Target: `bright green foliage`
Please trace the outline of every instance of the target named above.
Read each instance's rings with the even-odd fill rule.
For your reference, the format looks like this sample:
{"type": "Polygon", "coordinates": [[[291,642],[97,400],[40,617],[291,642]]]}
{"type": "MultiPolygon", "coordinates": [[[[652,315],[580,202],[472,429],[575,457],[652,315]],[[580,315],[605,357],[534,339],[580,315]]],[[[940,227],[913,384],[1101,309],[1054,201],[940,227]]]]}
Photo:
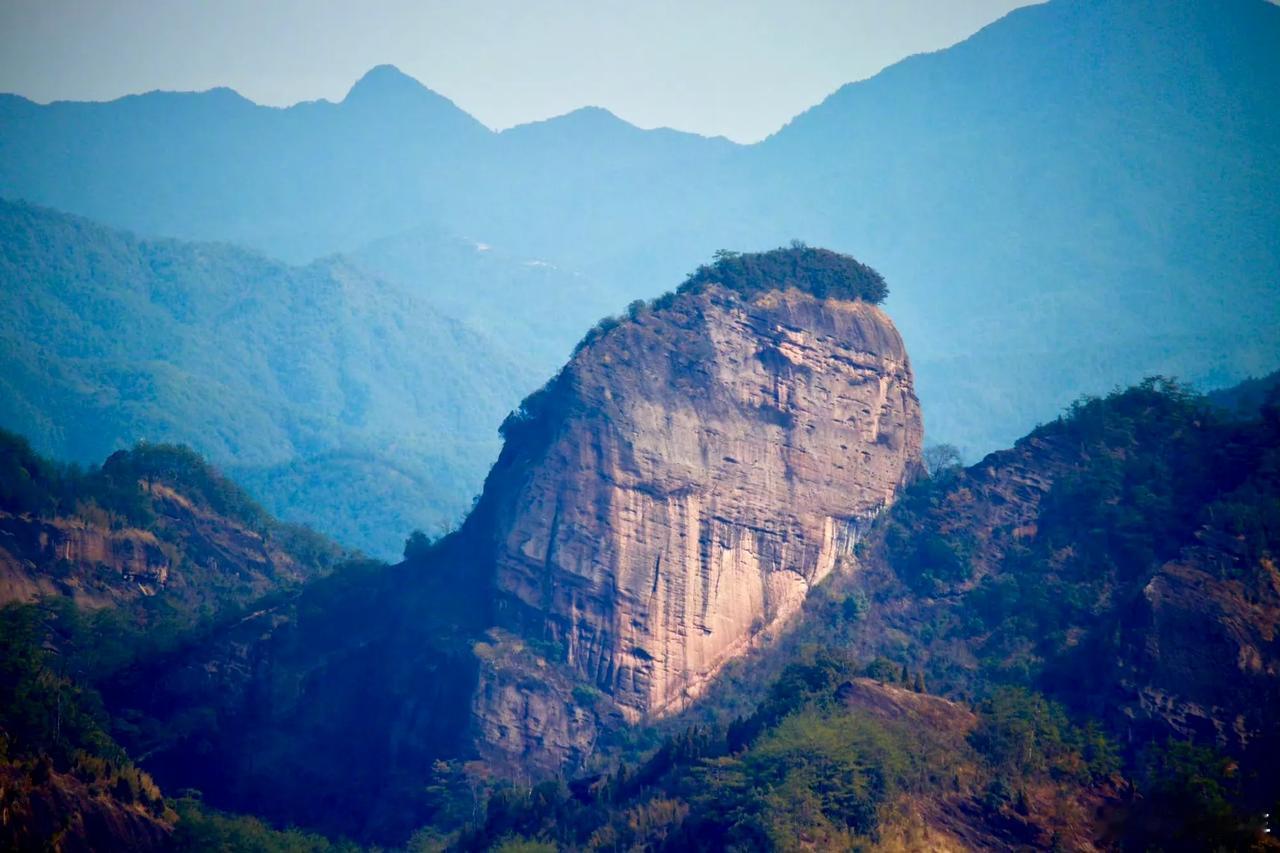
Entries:
{"type": "Polygon", "coordinates": [[[812,708],[788,716],[742,754],[710,762],[696,771],[692,804],[694,819],[685,827],[685,837],[702,849],[721,849],[766,840],[768,849],[784,849],[796,838],[825,850],[847,845],[854,836],[868,836],[877,829],[879,807],[905,788],[917,775],[912,765],[914,751],[910,735],[864,717],[812,708]]]}

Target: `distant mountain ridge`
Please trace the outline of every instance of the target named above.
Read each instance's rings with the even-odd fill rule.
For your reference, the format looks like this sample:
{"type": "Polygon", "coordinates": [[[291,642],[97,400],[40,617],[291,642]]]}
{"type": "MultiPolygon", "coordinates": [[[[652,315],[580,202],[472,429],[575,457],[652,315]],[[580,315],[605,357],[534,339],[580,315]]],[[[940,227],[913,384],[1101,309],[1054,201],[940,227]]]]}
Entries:
{"type": "MultiPolygon", "coordinates": [[[[865,258],[896,283],[892,309],[914,354],[931,436],[977,455],[1011,440],[1076,397],[1160,373],[1215,387],[1274,369],[1280,346],[1273,317],[1280,312],[1280,177],[1273,165],[1280,156],[1280,8],[1259,0],[1055,0],[1019,9],[952,48],[902,61],[868,80],[847,85],[761,143],[748,146],[667,130],[643,131],[595,107],[494,134],[451,102],[387,65],[371,70],[340,103],[309,102],[282,109],[259,107],[225,89],[196,94],[152,93],[111,102],[38,105],[14,96],[0,97],[0,196],[28,199],[147,233],[240,242],[294,262],[350,251],[375,266],[388,237],[428,231],[501,247],[514,258],[537,258],[592,282],[594,301],[545,287],[480,316],[495,324],[543,305],[567,319],[559,329],[516,324],[514,347],[550,347],[540,370],[555,364],[602,303],[615,312],[656,282],[677,279],[715,248],[760,249],[798,237],[865,258]]],[[[404,264],[402,251],[396,275],[421,282],[435,262],[404,264]]]]}

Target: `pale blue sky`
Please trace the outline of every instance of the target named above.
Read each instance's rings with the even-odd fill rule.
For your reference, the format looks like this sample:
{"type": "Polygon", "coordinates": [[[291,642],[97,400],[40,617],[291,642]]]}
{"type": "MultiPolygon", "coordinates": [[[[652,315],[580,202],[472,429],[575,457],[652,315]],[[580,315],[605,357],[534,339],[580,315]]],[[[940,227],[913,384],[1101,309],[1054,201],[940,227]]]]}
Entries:
{"type": "Polygon", "coordinates": [[[495,128],[556,115],[584,105],[603,106],[641,127],[667,126],[748,141],[761,138],[844,83],[866,77],[906,55],[947,47],[1029,0],[794,0],[785,3],[750,0],[480,0],[476,2],[358,2],[327,0],[0,0],[0,91],[16,92],[41,102],[57,99],[101,100],[154,89],[201,90],[225,84],[260,103],[283,105],[316,98],[340,99],[355,79],[372,66],[391,62],[495,128]]]}

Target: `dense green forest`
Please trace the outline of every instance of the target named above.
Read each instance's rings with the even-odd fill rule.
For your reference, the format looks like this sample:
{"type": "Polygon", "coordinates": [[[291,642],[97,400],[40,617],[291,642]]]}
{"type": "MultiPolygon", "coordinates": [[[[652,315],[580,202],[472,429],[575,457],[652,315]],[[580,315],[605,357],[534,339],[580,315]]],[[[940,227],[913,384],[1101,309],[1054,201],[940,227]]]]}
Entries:
{"type": "Polygon", "coordinates": [[[0,774],[7,820],[0,829],[0,846],[19,850],[50,841],[101,850],[123,845],[149,848],[164,839],[182,849],[206,849],[211,831],[237,851],[261,838],[294,850],[300,838],[327,850],[328,841],[296,833],[278,833],[255,820],[221,816],[205,808],[194,793],[167,800],[150,775],[138,767],[119,743],[120,727],[131,725],[111,712],[98,690],[134,667],[170,657],[227,629],[252,611],[286,602],[309,579],[344,576],[356,565],[347,551],[307,528],[279,522],[201,456],[183,445],[144,444],[114,453],[98,468],[55,462],[35,453],[26,439],[0,429],[0,517],[5,519],[0,555],[6,581],[14,582],[13,565],[25,565],[31,577],[47,576],[74,589],[124,590],[119,596],[79,607],[70,593],[0,606],[0,774]],[[108,566],[74,565],[26,531],[93,530],[104,536],[153,536],[167,561],[168,581],[148,595],[127,594],[135,586],[108,566]]]}
{"type": "MultiPolygon", "coordinates": [[[[531,787],[499,787],[490,794],[481,818],[467,822],[450,843],[455,849],[582,849],[705,850],[878,849],[878,843],[929,844],[916,824],[926,817],[935,828],[934,843],[953,841],[1072,850],[1090,842],[1099,816],[1086,812],[1097,807],[1112,826],[1104,841],[1126,850],[1266,849],[1260,816],[1241,809],[1240,787],[1231,762],[1211,748],[1178,741],[1151,743],[1126,779],[1119,749],[1095,723],[1079,724],[1060,705],[1022,687],[995,687],[971,709],[926,695],[918,684],[898,684],[899,667],[878,661],[865,668],[820,649],[785,668],[753,713],[722,726],[695,726],[668,737],[647,761],[622,765],[610,774],[565,784],[554,780],[531,787]],[[860,707],[845,696],[856,692],[895,700],[893,713],[860,707]],[[951,813],[951,822],[937,822],[938,812],[951,813]]],[[[435,830],[419,834],[420,841],[439,837],[435,830]]]]}
{"type": "MultiPolygon", "coordinates": [[[[0,512],[6,515],[1,553],[6,581],[50,579],[63,594],[42,596],[32,607],[44,615],[45,627],[68,639],[51,647],[76,650],[76,666],[67,671],[94,682],[136,661],[164,654],[241,616],[250,607],[256,607],[346,565],[356,556],[307,527],[279,522],[204,459],[186,446],[144,444],[114,454],[96,469],[55,462],[35,453],[24,438],[0,429],[0,512]],[[154,540],[165,567],[166,579],[148,594],[139,595],[129,577],[112,565],[111,545],[94,561],[52,546],[50,537],[79,535],[80,530],[111,542],[118,535],[127,545],[154,540]],[[77,592],[90,594],[79,609],[77,592]],[[29,567],[15,574],[15,564],[29,567]]],[[[5,599],[21,601],[31,596],[14,595],[10,586],[5,599]]],[[[126,547],[124,565],[134,551],[126,547]]]]}
{"type": "Polygon", "coordinates": [[[1036,683],[1099,715],[1107,710],[1107,685],[1120,675],[1104,664],[1126,653],[1134,613],[1127,609],[1170,561],[1192,561],[1215,580],[1237,584],[1246,600],[1257,600],[1269,583],[1270,561],[1280,550],[1280,407],[1276,389],[1244,419],[1211,406],[1209,400],[1172,381],[1149,380],[1134,388],[1076,402],[1064,416],[1035,430],[1019,444],[1024,448],[1043,447],[1057,473],[1036,514],[1034,535],[1010,536],[993,555],[989,539],[1001,533],[959,523],[967,490],[980,488],[974,471],[952,470],[909,491],[895,508],[885,530],[886,555],[900,579],[918,596],[931,599],[959,594],[963,599],[931,629],[934,643],[950,637],[976,650],[982,679],[1036,683]]]}
{"type": "Polygon", "coordinates": [[[237,523],[271,541],[294,558],[321,573],[349,555],[347,551],[328,538],[305,526],[281,522],[272,516],[243,489],[212,466],[204,457],[185,445],[140,443],[131,449],[114,452],[97,468],[85,468],[76,463],[58,463],[35,452],[26,438],[0,428],[0,511],[39,517],[78,517],[112,528],[132,527],[156,529],[165,537],[165,528],[157,528],[156,495],[149,486],[160,483],[221,518],[237,523]]]}

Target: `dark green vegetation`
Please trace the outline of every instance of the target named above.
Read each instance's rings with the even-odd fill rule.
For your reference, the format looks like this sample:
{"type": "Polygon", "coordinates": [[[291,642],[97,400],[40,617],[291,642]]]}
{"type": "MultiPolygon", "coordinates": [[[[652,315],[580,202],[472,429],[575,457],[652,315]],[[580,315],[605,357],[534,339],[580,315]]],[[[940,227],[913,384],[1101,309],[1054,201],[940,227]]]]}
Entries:
{"type": "Polygon", "coordinates": [[[922,842],[921,820],[935,824],[934,839],[1036,844],[1056,836],[1064,844],[1088,839],[1088,826],[1051,798],[1068,790],[1083,802],[1114,800],[1113,775],[1119,766],[1105,737],[1077,728],[1058,707],[1024,691],[997,691],[977,716],[964,707],[893,684],[877,684],[847,659],[811,651],[804,660],[787,665],[754,712],[725,726],[692,726],[669,737],[646,759],[567,786],[552,781],[529,789],[499,788],[490,797],[484,817],[463,828],[454,843],[459,850],[480,850],[517,838],[553,843],[555,849],[735,850],[814,849],[864,849],[877,842],[922,842]],[[1028,799],[1042,810],[1028,820],[1028,799]]]}
{"type": "MultiPolygon", "coordinates": [[[[716,251],[712,264],[702,264],[676,289],[650,300],[635,300],[628,305],[626,314],[602,317],[578,342],[573,351],[575,356],[616,327],[647,312],[667,310],[679,296],[701,294],[709,287],[718,287],[747,301],[770,292],[795,289],[821,299],[858,300],[879,304],[888,296],[887,284],[879,273],[851,257],[824,249],[808,247],[800,241],[793,241],[789,246],[761,252],[716,251]]],[[[534,412],[550,404],[560,378],[558,374],[538,391],[526,398],[499,429],[505,440],[511,441],[511,431],[518,424],[531,420],[534,412]]]]}
{"type": "Polygon", "coordinates": [[[432,819],[439,806],[426,790],[426,768],[469,759],[466,734],[478,670],[471,646],[492,621],[487,583],[461,537],[453,536],[436,545],[416,544],[405,563],[393,567],[374,562],[353,562],[291,595],[266,597],[250,613],[168,652],[139,658],[98,685],[117,724],[114,733],[132,754],[148,755],[146,766],[167,791],[198,788],[209,807],[254,814],[278,826],[298,825],[334,836],[395,844],[432,819]]]}
{"type": "Polygon", "coordinates": [[[1117,745],[1093,723],[1078,725],[1062,706],[1024,688],[995,687],[972,710],[886,679],[868,680],[848,659],[813,651],[785,667],[754,712],[725,726],[696,725],[668,736],[648,758],[564,785],[558,780],[520,788],[500,784],[488,790],[481,817],[476,817],[475,791],[455,786],[449,811],[461,827],[448,833],[449,821],[417,836],[461,850],[488,850],[504,844],[543,844],[545,849],[742,850],[929,848],[941,845],[982,849],[1273,850],[1259,813],[1246,806],[1235,763],[1212,748],[1177,740],[1148,744],[1135,762],[1123,762],[1117,745]]]}
{"type": "Polygon", "coordinates": [[[7,365],[0,379],[0,425],[27,435],[41,452],[85,463],[141,440],[188,443],[249,486],[274,514],[327,531],[350,546],[390,557],[413,527],[436,530],[455,521],[479,487],[485,467],[497,448],[494,428],[523,392],[522,372],[503,362],[477,334],[427,308],[422,300],[333,259],[293,268],[230,246],[141,239],[38,207],[0,202],[0,358],[7,365]]]}
{"type": "Polygon", "coordinates": [[[1231,395],[1256,404],[1228,413],[1176,383],[1150,379],[1137,387],[1078,402],[1061,418],[969,469],[952,470],[916,486],[896,505],[880,535],[891,576],[867,580],[856,592],[871,603],[863,626],[847,634],[860,649],[880,649],[927,671],[931,687],[973,695],[999,684],[1032,686],[1061,702],[1073,713],[1096,720],[1120,742],[1144,797],[1135,809],[1133,832],[1198,839],[1204,850],[1212,837],[1231,850],[1280,796],[1273,768],[1280,749],[1278,687],[1273,662],[1280,616],[1280,584],[1275,561],[1280,549],[1280,399],[1274,385],[1259,405],[1257,395],[1231,395]],[[1194,742],[1159,753],[1154,747],[1169,736],[1194,742]],[[1204,750],[1226,748],[1232,762],[1204,750]]]}
{"type": "Polygon", "coordinates": [[[153,483],[163,483],[218,514],[263,533],[282,528],[242,490],[211,467],[203,458],[185,446],[140,444],[131,450],[114,452],[98,470],[85,471],[74,465],[61,465],[34,452],[26,438],[0,429],[0,509],[13,514],[42,516],[71,515],[78,512],[105,514],[111,526],[148,526],[157,520],[147,488],[153,483]]]}
{"type": "Polygon", "coordinates": [[[77,646],[64,642],[72,633],[78,641],[94,639],[81,631],[73,609],[60,613],[71,621],[50,617],[35,607],[10,605],[0,609],[0,762],[5,818],[0,827],[0,843],[7,849],[39,849],[57,838],[67,844],[97,849],[134,844],[141,848],[153,847],[165,835],[174,815],[151,778],[137,768],[108,734],[109,720],[97,693],[85,684],[79,673],[87,664],[77,646]]]}
{"type": "MultiPolygon", "coordinates": [[[[1034,683],[1097,715],[1116,711],[1114,691],[1160,613],[1150,609],[1163,603],[1151,590],[1184,568],[1204,574],[1205,596],[1218,584],[1242,597],[1239,606],[1261,608],[1252,616],[1266,624],[1277,616],[1273,557],[1280,549],[1280,407],[1275,394],[1247,421],[1220,414],[1201,397],[1174,383],[1152,379],[1135,388],[1076,403],[1065,416],[1034,431],[1013,451],[991,457],[978,466],[919,484],[897,505],[885,533],[888,560],[916,596],[937,600],[959,595],[961,603],[935,611],[929,643],[963,642],[976,652],[978,667],[973,674],[989,680],[1034,683]],[[1032,486],[1034,514],[993,525],[991,517],[973,523],[983,500],[1005,492],[1000,479],[1032,486]],[[1026,481],[1028,475],[1052,480],[1042,494],[1043,482],[1026,481]],[[1030,459],[1040,462],[1036,471],[1022,468],[1030,459]]],[[[1274,699],[1247,711],[1250,715],[1275,713],[1274,699]]],[[[1236,690],[1252,680],[1247,670],[1236,690]]]]}
{"type": "Polygon", "coordinates": [[[794,288],[820,299],[861,300],[878,305],[888,296],[888,288],[882,276],[874,270],[850,257],[826,249],[806,247],[803,243],[795,242],[789,247],[760,253],[718,252],[712,264],[700,266],[679,288],[678,293],[698,293],[715,284],[748,299],[769,291],[794,288]]]}
{"type": "Polygon", "coordinates": [[[184,95],[157,92],[104,104],[35,104],[16,97],[0,98],[0,196],[24,198],[150,234],[236,241],[300,263],[340,252],[413,288],[445,312],[500,334],[494,352],[553,353],[533,375],[545,375],[593,320],[639,296],[654,296],[704,260],[709,247],[761,249],[796,237],[854,255],[884,273],[895,289],[889,307],[911,351],[933,440],[959,445],[969,459],[1012,441],[1086,392],[1165,373],[1210,388],[1276,369],[1279,259],[1273,234],[1280,232],[1280,87],[1280,7],[1258,0],[1056,0],[1020,9],[951,49],[903,61],[868,80],[844,87],[760,144],[745,146],[668,131],[641,131],[600,110],[588,110],[494,134],[446,100],[387,67],[374,70],[340,104],[308,103],[284,110],[256,106],[226,90],[184,95]],[[440,268],[466,264],[477,240],[521,268],[441,276],[440,268]]]}
{"type": "Polygon", "coordinates": [[[205,807],[195,795],[167,800],[150,775],[137,767],[111,735],[112,720],[92,684],[106,677],[101,661],[93,646],[119,639],[102,621],[86,620],[72,608],[10,605],[0,608],[0,774],[6,818],[0,826],[0,843],[7,849],[41,849],[52,842],[73,849],[189,850],[328,851],[359,849],[299,831],[280,832],[252,817],[221,814],[205,807]]]}

